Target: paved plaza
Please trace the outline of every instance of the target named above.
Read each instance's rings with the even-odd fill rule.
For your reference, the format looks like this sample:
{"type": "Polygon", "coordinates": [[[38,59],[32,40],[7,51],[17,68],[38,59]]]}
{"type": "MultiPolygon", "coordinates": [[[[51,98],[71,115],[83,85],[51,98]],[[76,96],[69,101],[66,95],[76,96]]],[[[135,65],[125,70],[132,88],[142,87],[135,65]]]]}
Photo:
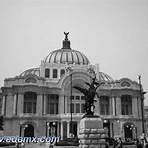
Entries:
{"type": "MultiPolygon", "coordinates": [[[[19,146],[19,148],[79,148],[76,146],[55,146],[51,147],[53,146],[50,147],[49,144],[42,144],[34,143],[30,143],[28,144],[27,144],[19,146]]],[[[3,148],[17,148],[16,144],[15,146],[10,146],[0,147],[3,148]]]]}

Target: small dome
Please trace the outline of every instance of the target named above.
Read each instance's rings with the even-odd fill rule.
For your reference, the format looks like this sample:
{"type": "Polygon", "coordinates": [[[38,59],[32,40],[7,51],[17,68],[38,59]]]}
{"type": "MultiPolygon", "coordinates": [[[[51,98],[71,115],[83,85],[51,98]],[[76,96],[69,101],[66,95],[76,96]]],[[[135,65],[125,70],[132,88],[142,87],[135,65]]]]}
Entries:
{"type": "Polygon", "coordinates": [[[64,31],[65,37],[65,39],[63,41],[63,47],[60,49],[53,51],[50,53],[49,54],[45,59],[45,62],[48,63],[52,63],[67,64],[72,64],[87,65],[89,64],[89,60],[88,59],[85,55],[80,52],[76,50],[71,49],[70,46],[70,41],[68,39],[68,34],[70,33],[65,33],[64,31]]]}
{"type": "Polygon", "coordinates": [[[24,77],[22,76],[33,75],[40,76],[40,69],[38,68],[34,68],[26,70],[19,75],[21,76],[24,77]]]}
{"type": "Polygon", "coordinates": [[[104,81],[110,82],[114,81],[109,75],[102,72],[99,72],[99,80],[104,81]]]}

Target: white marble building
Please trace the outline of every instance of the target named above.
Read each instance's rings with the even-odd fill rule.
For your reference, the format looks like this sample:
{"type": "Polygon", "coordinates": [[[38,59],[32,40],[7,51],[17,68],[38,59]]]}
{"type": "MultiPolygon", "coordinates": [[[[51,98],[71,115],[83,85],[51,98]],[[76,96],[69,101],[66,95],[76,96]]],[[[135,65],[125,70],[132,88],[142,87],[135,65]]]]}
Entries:
{"type": "Polygon", "coordinates": [[[90,82],[90,75],[87,68],[93,67],[96,73],[98,81],[103,81],[106,83],[97,89],[98,97],[96,95],[95,114],[100,115],[104,123],[104,127],[108,128],[108,132],[109,136],[115,137],[119,136],[124,138],[125,137],[135,138],[137,136],[141,135],[142,131],[141,118],[141,103],[138,83],[127,78],[123,78],[119,80],[115,80],[105,73],[100,71],[97,65],[92,65],[84,54],[79,51],[71,49],[70,42],[66,35],[63,44],[63,48],[53,51],[41,62],[40,67],[29,69],[23,72],[18,76],[10,78],[4,80],[4,85],[2,88],[2,113],[4,116],[4,135],[33,136],[41,136],[56,135],[65,138],[70,136],[70,123],[71,119],[70,106],[70,97],[72,92],[72,129],[75,136],[77,136],[79,127],[79,122],[84,113],[84,108],[85,98],[80,92],[73,88],[71,89],[71,85],[84,87],[86,86],[85,82],[90,82]],[[71,71],[67,72],[67,67],[71,67],[71,71]]]}

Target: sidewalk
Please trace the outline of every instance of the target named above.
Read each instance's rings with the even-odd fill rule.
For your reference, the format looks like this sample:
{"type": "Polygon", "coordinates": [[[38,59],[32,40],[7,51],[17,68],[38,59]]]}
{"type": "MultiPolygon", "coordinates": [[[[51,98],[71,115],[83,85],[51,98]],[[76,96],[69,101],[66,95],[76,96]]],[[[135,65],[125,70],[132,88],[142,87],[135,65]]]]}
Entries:
{"type": "Polygon", "coordinates": [[[50,147],[49,144],[44,143],[38,144],[40,143],[29,143],[31,144],[26,144],[20,147],[21,148],[79,148],[76,146],[56,146],[50,147]]]}
{"type": "MultiPolygon", "coordinates": [[[[49,144],[44,143],[38,144],[40,143],[28,143],[30,144],[26,143],[25,145],[20,145],[19,148],[79,148],[76,146],[57,146],[49,147],[49,144]]],[[[15,144],[14,146],[10,146],[0,147],[1,148],[17,148],[17,147],[15,144]]]]}

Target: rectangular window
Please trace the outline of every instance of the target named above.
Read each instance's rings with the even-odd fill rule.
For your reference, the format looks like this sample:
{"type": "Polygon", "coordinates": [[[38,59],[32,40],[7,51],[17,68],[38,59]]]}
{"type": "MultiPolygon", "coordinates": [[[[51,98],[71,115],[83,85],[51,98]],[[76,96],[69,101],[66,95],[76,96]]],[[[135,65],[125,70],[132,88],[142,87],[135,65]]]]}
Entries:
{"type": "Polygon", "coordinates": [[[72,97],[72,100],[74,100],[74,96],[70,96],[72,97]]]}
{"type": "Polygon", "coordinates": [[[33,107],[33,111],[31,112],[36,113],[36,102],[33,102],[32,106],[33,105],[32,109],[33,107]]]}
{"type": "Polygon", "coordinates": [[[28,92],[24,94],[24,113],[36,113],[36,109],[37,99],[37,94],[32,92],[28,92]]]}
{"type": "Polygon", "coordinates": [[[132,96],[128,95],[122,95],[121,98],[121,107],[122,115],[131,115],[132,113],[132,96]]]}
{"type": "Polygon", "coordinates": [[[100,107],[100,113],[101,115],[105,115],[104,104],[101,104],[100,107]]]}
{"type": "Polygon", "coordinates": [[[53,78],[57,78],[57,69],[53,69],[53,78]]]}
{"type": "Polygon", "coordinates": [[[81,100],[85,100],[85,96],[81,96],[81,100]]]}
{"type": "Polygon", "coordinates": [[[45,77],[48,78],[50,77],[50,71],[47,67],[45,70],[45,77]]]}
{"type": "Polygon", "coordinates": [[[28,101],[24,102],[24,113],[36,113],[36,102],[28,102],[30,101],[26,102],[28,101]]]}
{"type": "Polygon", "coordinates": [[[76,113],[80,113],[80,104],[76,103],[76,113]]]}
{"type": "Polygon", "coordinates": [[[49,106],[49,114],[54,114],[55,113],[54,110],[55,104],[54,103],[50,103],[49,106]]]}
{"type": "Polygon", "coordinates": [[[61,69],[60,74],[61,78],[65,73],[65,70],[63,69],[61,69]]]}
{"type": "Polygon", "coordinates": [[[85,104],[81,104],[81,113],[85,113],[85,104]]]}
{"type": "Polygon", "coordinates": [[[32,106],[31,102],[24,102],[24,113],[32,113],[32,106]]]}
{"type": "Polygon", "coordinates": [[[74,113],[74,103],[72,103],[72,113],[74,113]]]}
{"type": "Polygon", "coordinates": [[[80,96],[76,96],[76,100],[80,100],[80,96]]]}
{"type": "Polygon", "coordinates": [[[100,114],[103,115],[109,115],[109,97],[107,96],[101,96],[100,99],[100,114]]]}
{"type": "Polygon", "coordinates": [[[48,94],[47,100],[46,111],[47,114],[58,114],[58,95],[54,94],[48,94]]]}

